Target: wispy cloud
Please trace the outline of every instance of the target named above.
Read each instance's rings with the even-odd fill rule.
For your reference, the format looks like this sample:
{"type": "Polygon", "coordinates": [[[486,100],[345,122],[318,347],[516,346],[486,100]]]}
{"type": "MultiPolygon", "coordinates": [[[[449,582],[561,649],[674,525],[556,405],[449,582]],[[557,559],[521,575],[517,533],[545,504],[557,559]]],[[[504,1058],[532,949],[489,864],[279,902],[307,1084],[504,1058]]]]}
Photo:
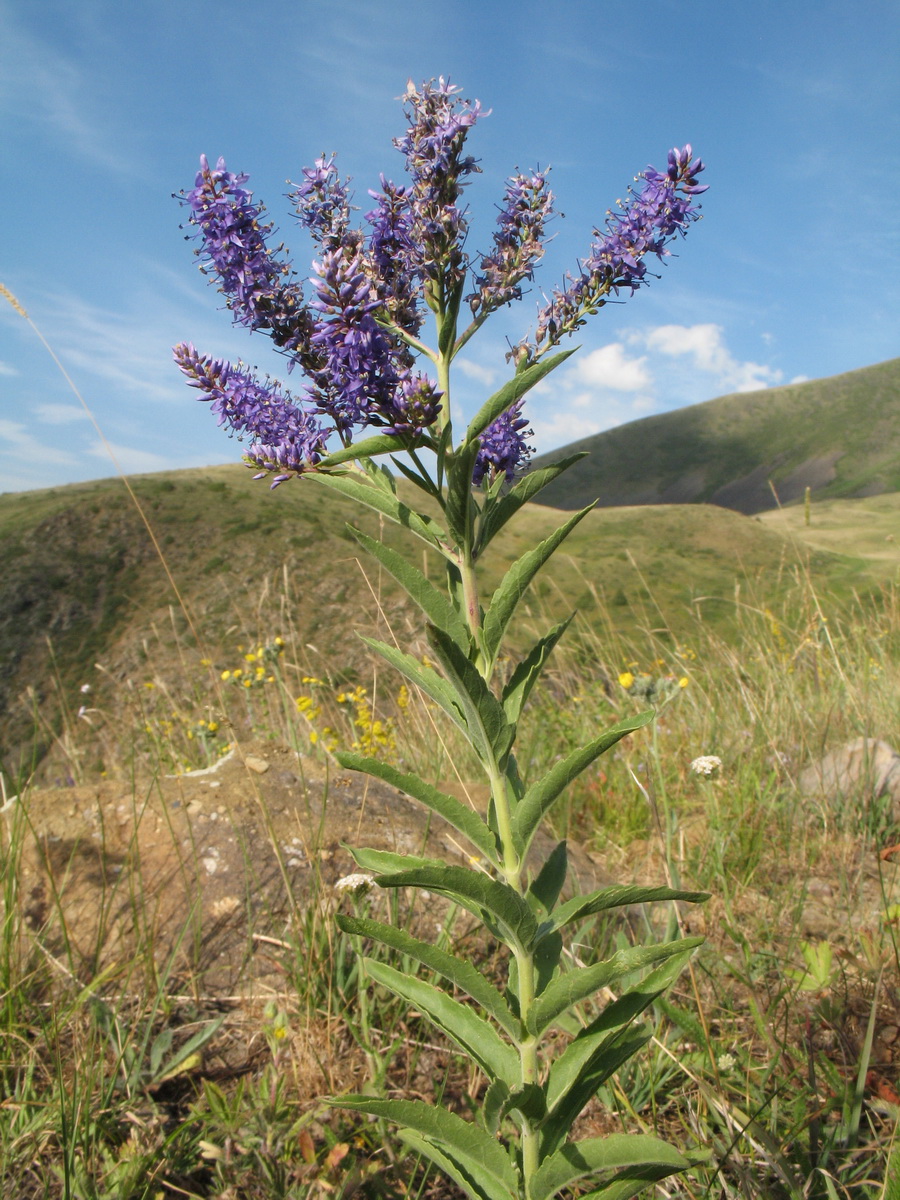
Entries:
{"type": "Polygon", "coordinates": [[[92,457],[105,461],[114,469],[121,470],[124,474],[139,473],[147,473],[171,469],[175,464],[167,457],[134,447],[113,443],[105,443],[97,440],[90,444],[87,451],[92,457]]]}
{"type": "Polygon", "coordinates": [[[19,375],[19,371],[14,367],[0,360],[0,376],[15,376],[19,375]]]}
{"type": "Polygon", "coordinates": [[[34,408],[34,412],[41,423],[55,426],[68,424],[89,419],[88,415],[83,408],[73,404],[51,403],[39,403],[34,408]]]}
{"type": "Polygon", "coordinates": [[[101,109],[91,95],[94,84],[88,72],[77,66],[74,59],[61,53],[47,40],[36,37],[17,23],[9,7],[0,5],[0,43],[3,47],[2,84],[0,88],[0,105],[6,114],[14,117],[17,125],[30,124],[43,132],[50,131],[57,142],[67,150],[118,174],[131,175],[137,172],[134,158],[121,154],[120,141],[110,123],[109,113],[101,109]]]}
{"type": "Polygon", "coordinates": [[[646,365],[646,357],[629,358],[620,343],[611,343],[589,353],[576,362],[574,369],[579,381],[585,385],[615,391],[637,392],[645,390],[651,385],[652,379],[646,365]]]}

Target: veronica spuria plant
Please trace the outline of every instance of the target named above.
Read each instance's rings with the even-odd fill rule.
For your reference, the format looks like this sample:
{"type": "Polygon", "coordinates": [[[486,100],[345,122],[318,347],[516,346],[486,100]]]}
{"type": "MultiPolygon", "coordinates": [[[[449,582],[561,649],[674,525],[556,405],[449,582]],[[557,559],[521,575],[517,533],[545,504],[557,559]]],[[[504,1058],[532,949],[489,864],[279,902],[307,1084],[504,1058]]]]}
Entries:
{"type": "Polygon", "coordinates": [[[522,474],[531,451],[523,398],[573,352],[558,345],[607,302],[648,282],[648,262],[696,220],[701,165],[688,146],[670,152],[666,171],[648,170],[594,237],[588,256],[539,311],[534,335],[510,349],[511,379],[484,403],[458,438],[450,422],[452,361],[494,311],[520,298],[541,256],[554,202],[544,171],[510,177],[490,250],[474,262],[466,254],[467,211],[459,200],[477,161],[466,152],[467,135],[482,113],[443,80],[405,91],[408,131],[394,142],[406,162],[407,183],[382,180],[364,229],[351,225],[350,195],[331,158],[305,169],[291,197],[299,220],[317,244],[312,277],[302,285],[240,176],[202,160],[194,189],[182,197],[199,243],[200,266],[216,280],[236,323],[267,333],[306,382],[297,398],[274,382],[180,344],[175,360],[229,430],[247,441],[245,461],[277,485],[300,475],[369,507],[405,528],[445,560],[446,588],[435,587],[406,557],[354,529],[356,538],[401,584],[422,612],[431,649],[428,663],[372,638],[367,644],[431,701],[472,747],[491,789],[485,815],[379,758],[340,752],[341,765],[385,780],[429,808],[468,842],[476,868],[359,848],[353,856],[383,889],[426,888],[469,910],[508,950],[508,972],[498,985],[469,961],[370,917],[338,917],[344,932],[396,948],[444,979],[450,990],[367,959],[368,974],[430,1019],[481,1068],[488,1081],[477,1123],[417,1100],[343,1096],[333,1103],[397,1122],[402,1138],[477,1200],[544,1200],[579,1182],[594,1197],[623,1198],[688,1165],[681,1153],[653,1136],[628,1134],[570,1142],[571,1125],[596,1091],[650,1036],[637,1019],[677,976],[699,939],[630,948],[594,965],[563,969],[565,939],[586,917],[629,904],[706,897],[667,888],[611,887],[565,899],[567,847],[562,841],[534,874],[527,865],[534,836],[567,785],[618,740],[651,722],[652,711],[628,718],[571,751],[542,778],[522,777],[515,758],[517,723],[567,620],[538,638],[502,683],[496,666],[518,603],[534,577],[590,509],[577,513],[511,566],[490,598],[480,596],[478,565],[507,521],[576,458],[522,474]],[[611,987],[620,992],[551,1060],[548,1035],[578,1004],[611,987]],[[421,509],[400,496],[385,458],[428,499],[421,509]]]}

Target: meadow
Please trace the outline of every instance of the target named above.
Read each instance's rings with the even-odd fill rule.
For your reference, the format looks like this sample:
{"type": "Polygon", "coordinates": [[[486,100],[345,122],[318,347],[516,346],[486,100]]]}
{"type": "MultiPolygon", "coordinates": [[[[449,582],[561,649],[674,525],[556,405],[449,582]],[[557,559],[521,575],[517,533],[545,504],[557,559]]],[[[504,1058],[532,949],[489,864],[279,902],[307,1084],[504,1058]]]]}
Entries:
{"type": "MultiPolygon", "coordinates": [[[[352,939],[335,936],[334,913],[388,902],[337,890],[325,814],[339,787],[334,750],[355,748],[472,796],[473,762],[435,723],[427,701],[383,668],[375,675],[353,634],[360,626],[424,655],[401,601],[373,568],[361,571],[312,487],[293,497],[243,494],[234,468],[140,483],[173,578],[184,590],[182,609],[165,576],[134,552],[109,484],[32,497],[32,531],[66,511],[74,547],[80,521],[107,523],[101,588],[79,579],[90,638],[71,607],[58,644],[24,646],[18,664],[45,664],[43,689],[33,690],[30,768],[3,774],[0,957],[0,1172],[5,1196],[75,1200],[156,1200],[176,1196],[244,1200],[330,1196],[454,1196],[382,1123],[325,1108],[322,1095],[350,1088],[421,1097],[467,1115],[481,1102],[484,1081],[414,1013],[361,974],[352,939]],[[179,928],[163,942],[155,919],[160,897],[132,863],[146,848],[140,829],[153,818],[156,854],[184,864],[206,852],[172,790],[231,755],[227,787],[254,788],[257,838],[235,840],[250,880],[263,848],[283,882],[277,925],[248,919],[228,948],[229,990],[204,957],[197,926],[202,869],[185,870],[179,928]],[[110,820],[66,827],[67,858],[54,851],[52,816],[112,787],[132,798],[124,848],[110,820]],[[267,811],[260,760],[288,763],[318,807],[267,811]],[[87,842],[104,869],[91,912],[71,902],[73,866],[87,842]],[[209,492],[230,527],[199,530],[197,498],[209,492]],[[244,971],[262,941],[268,957],[265,973],[244,971]],[[292,845],[302,845],[303,888],[294,883],[292,845]],[[302,562],[287,566],[289,518],[302,562]],[[38,907],[31,887],[41,870],[46,887],[38,907]]],[[[598,727],[652,704],[659,715],[580,776],[554,814],[555,834],[569,838],[599,876],[710,891],[711,900],[695,909],[655,906],[588,921],[576,940],[579,966],[668,927],[706,936],[689,969],[652,1011],[653,1040],[599,1091],[579,1121],[579,1134],[654,1131],[697,1156],[691,1173],[657,1185],[660,1197],[900,1197],[900,1153],[894,1153],[900,1055],[900,885],[888,849],[897,839],[897,814],[869,788],[826,799],[801,791],[800,773],[827,750],[861,736],[891,739],[897,726],[900,602],[890,546],[900,511],[892,496],[814,505],[808,525],[799,506],[752,520],[704,507],[597,512],[573,536],[552,579],[525,598],[535,630],[576,604],[580,610],[523,722],[521,768],[537,775],[598,727]],[[709,775],[690,768],[701,755],[718,758],[709,775]]],[[[487,970],[499,948],[475,934],[466,914],[399,897],[393,915],[414,929],[422,921],[487,970]]],[[[34,559],[20,497],[5,497],[0,516],[22,551],[9,561],[26,581],[34,559]]],[[[497,557],[510,561],[556,514],[529,507],[497,557]]],[[[382,946],[371,950],[410,975],[424,969],[382,946]]],[[[227,801],[216,812],[223,826],[239,820],[227,801]]],[[[57,591],[72,591],[63,561],[57,591]]]]}

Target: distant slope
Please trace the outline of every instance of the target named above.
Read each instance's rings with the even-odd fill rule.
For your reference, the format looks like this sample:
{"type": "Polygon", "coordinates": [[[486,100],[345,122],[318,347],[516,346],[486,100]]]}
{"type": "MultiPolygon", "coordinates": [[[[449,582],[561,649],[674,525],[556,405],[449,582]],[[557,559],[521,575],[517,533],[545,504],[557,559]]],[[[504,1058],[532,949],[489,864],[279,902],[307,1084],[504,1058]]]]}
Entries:
{"type": "Polygon", "coordinates": [[[600,506],[711,503],[750,515],[776,507],[770,480],[782,505],[801,499],[808,485],[816,498],[861,497],[900,490],[900,358],[837,376],[756,392],[730,395],[675,411],[638,420],[572,444],[534,460],[537,467],[578,451],[588,451],[588,456],[540,493],[539,502],[563,509],[578,509],[597,499],[600,506]]]}
{"type": "MultiPolygon", "coordinates": [[[[274,494],[240,465],[133,478],[132,482],[194,623],[192,632],[141,519],[117,479],[0,497],[0,768],[10,779],[40,763],[83,702],[82,685],[91,685],[91,702],[99,707],[130,679],[137,690],[148,677],[164,680],[183,675],[185,646],[208,659],[213,671],[234,665],[235,644],[269,640],[290,625],[318,673],[342,680],[367,678],[371,664],[358,632],[397,637],[425,653],[420,615],[412,612],[391,579],[366,560],[345,526],[348,520],[397,547],[405,546],[436,580],[443,574],[435,555],[424,560],[404,531],[340,500],[310,480],[287,484],[274,494]]],[[[522,607],[538,629],[578,608],[587,623],[607,633],[664,623],[676,634],[693,623],[700,604],[705,620],[726,632],[733,612],[735,581],[764,580],[769,601],[790,584],[782,564],[798,558],[781,532],[722,508],[696,505],[653,509],[619,508],[592,513],[580,524],[522,607]]],[[[836,597],[876,587],[879,576],[894,573],[891,561],[868,561],[849,528],[843,541],[833,539],[826,551],[800,551],[814,581],[836,597]]],[[[558,511],[529,504],[502,533],[484,568],[483,595],[489,596],[503,570],[559,523],[558,511]]],[[[900,520],[895,512],[878,528],[881,539],[900,536],[900,520]]]]}

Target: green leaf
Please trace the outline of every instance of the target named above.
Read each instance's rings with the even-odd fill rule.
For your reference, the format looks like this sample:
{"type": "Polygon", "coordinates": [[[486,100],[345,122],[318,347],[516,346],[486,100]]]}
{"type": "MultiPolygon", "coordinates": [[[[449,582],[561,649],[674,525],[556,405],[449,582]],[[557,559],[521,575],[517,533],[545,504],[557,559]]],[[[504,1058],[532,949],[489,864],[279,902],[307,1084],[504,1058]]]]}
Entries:
{"type": "Polygon", "coordinates": [[[500,865],[495,836],[477,813],[470,807],[457,799],[442,792],[413,775],[403,773],[383,761],[349,752],[336,752],[335,757],[341,766],[349,770],[363,772],[378,778],[415,799],[440,816],[463,835],[495,865],[500,865]]]}
{"type": "Polygon", "coordinates": [[[503,1146],[481,1128],[440,1107],[420,1101],[387,1100],[352,1095],[330,1099],[332,1105],[366,1113],[390,1120],[420,1135],[434,1145],[476,1181],[486,1181],[490,1200],[515,1200],[520,1194],[520,1178],[503,1146]]]}
{"type": "Polygon", "coordinates": [[[636,1167],[622,1170],[612,1181],[595,1190],[581,1196],[579,1200],[629,1200],[657,1182],[676,1172],[667,1167],[650,1165],[644,1168],[636,1167]]]}
{"type": "Polygon", "coordinates": [[[506,493],[494,503],[486,506],[477,537],[474,557],[478,557],[503,526],[513,517],[524,504],[528,502],[544,487],[575,463],[588,455],[589,451],[582,451],[548,466],[530,471],[517,482],[511,490],[506,493]]]}
{"type": "Polygon", "coordinates": [[[563,949],[563,940],[561,935],[557,933],[541,939],[534,951],[535,978],[534,989],[535,996],[540,996],[546,989],[557,975],[563,949]]]}
{"type": "Polygon", "coordinates": [[[424,1014],[480,1066],[489,1079],[501,1078],[512,1087],[519,1078],[521,1068],[518,1054],[510,1044],[503,1041],[494,1028],[471,1008],[425,980],[399,971],[375,959],[363,958],[368,975],[424,1014]]]}
{"type": "Polygon", "coordinates": [[[657,887],[630,886],[611,886],[586,895],[574,897],[560,906],[548,921],[538,931],[539,939],[546,932],[557,930],[585,917],[611,908],[667,901],[681,901],[691,903],[699,903],[709,899],[709,893],[682,891],[663,886],[657,887]]]}
{"type": "Polygon", "coordinates": [[[576,347],[543,359],[519,371],[497,392],[488,399],[469,424],[465,437],[465,442],[470,443],[480,436],[485,429],[503,412],[547,375],[575,352],[576,347]]]}
{"type": "Polygon", "coordinates": [[[610,958],[594,965],[570,971],[553,981],[529,1009],[526,1025],[531,1033],[538,1035],[562,1013],[575,1004],[619,978],[641,968],[661,961],[675,954],[682,954],[702,943],[703,938],[690,938],[648,947],[641,946],[619,951],[610,958]]]}
{"type": "Polygon", "coordinates": [[[528,895],[534,898],[548,914],[554,908],[564,885],[567,873],[567,842],[563,840],[557,844],[541,868],[540,872],[529,888],[528,895]]]}
{"type": "Polygon", "coordinates": [[[478,448],[478,443],[468,445],[464,444],[448,463],[447,488],[445,507],[445,514],[449,531],[458,546],[471,546],[474,520],[477,509],[472,489],[472,476],[478,448]]]}
{"type": "Polygon", "coordinates": [[[318,470],[328,469],[346,462],[366,458],[370,458],[387,453],[396,453],[401,449],[405,449],[400,438],[392,434],[380,434],[365,439],[338,450],[330,454],[317,465],[318,470]]]}
{"type": "MultiPolygon", "coordinates": [[[[347,847],[358,866],[366,870],[382,874],[394,873],[407,870],[428,871],[442,871],[446,865],[442,860],[376,850],[363,847],[347,847]]],[[[379,885],[383,886],[378,878],[379,885]]]]}
{"type": "Polygon", "coordinates": [[[505,933],[504,941],[525,948],[533,941],[538,925],[528,903],[510,886],[483,873],[458,866],[442,865],[440,869],[412,869],[378,877],[377,883],[383,887],[421,887],[450,897],[478,916],[488,914],[505,933]]]}
{"type": "Polygon", "coordinates": [[[516,667],[503,689],[501,701],[508,720],[512,723],[517,722],[527,698],[537,681],[550,654],[575,616],[574,612],[570,617],[559,623],[546,635],[533,645],[528,654],[516,667]]]}
{"type": "Polygon", "coordinates": [[[459,958],[431,944],[417,939],[397,927],[370,919],[338,914],[335,921],[343,932],[369,938],[391,947],[419,961],[464,991],[492,1018],[514,1038],[520,1035],[520,1023],[508,1007],[502,995],[477,969],[471,962],[459,958]]]}
{"type": "Polygon", "coordinates": [[[541,1126],[541,1158],[549,1156],[565,1142],[578,1115],[604,1082],[624,1063],[636,1055],[650,1039],[653,1031],[648,1027],[639,1025],[607,1035],[593,1053],[571,1085],[559,1099],[541,1126]]]}
{"type": "Polygon", "coordinates": [[[577,1086],[584,1073],[593,1073],[596,1068],[595,1056],[601,1055],[611,1032],[623,1029],[652,1004],[659,999],[684,968],[684,960],[692,951],[686,948],[684,956],[674,955],[650,972],[627,992],[605,1007],[599,1015],[568,1044],[560,1056],[551,1063],[547,1078],[547,1102],[550,1109],[554,1109],[572,1088],[577,1086]]]}
{"type": "Polygon", "coordinates": [[[495,1194],[493,1180],[484,1172],[480,1172],[469,1162],[455,1160],[452,1150],[443,1143],[438,1144],[409,1129],[401,1128],[398,1133],[399,1138],[412,1150],[428,1159],[449,1179],[455,1182],[460,1189],[473,1200],[494,1200],[495,1194]]]}
{"type": "Polygon", "coordinates": [[[527,790],[513,816],[512,833],[516,849],[520,855],[524,856],[536,831],[544,817],[565,787],[599,756],[613,746],[623,737],[649,724],[655,717],[653,709],[640,714],[627,718],[607,730],[593,741],[573,752],[551,769],[546,775],[527,790]]]}
{"type": "Polygon", "coordinates": [[[465,653],[469,651],[470,639],[466,627],[459,614],[444,594],[437,589],[427,578],[404,557],[389,547],[365,534],[351,525],[350,529],[357,541],[387,569],[419,606],[431,623],[447,632],[465,653]]]}
{"type": "Polygon", "coordinates": [[[481,1105],[481,1118],[486,1130],[492,1135],[496,1135],[507,1105],[510,1094],[510,1089],[504,1081],[498,1078],[491,1083],[486,1090],[481,1105]]]}
{"type": "Polygon", "coordinates": [[[561,1190],[581,1179],[599,1172],[618,1172],[628,1169],[665,1169],[666,1175],[687,1169],[690,1164],[675,1148],[658,1138],[645,1134],[612,1134],[601,1138],[593,1138],[565,1145],[541,1164],[532,1181],[531,1200],[549,1200],[561,1190]]]}
{"type": "Polygon", "coordinates": [[[483,761],[488,762],[495,758],[502,763],[510,749],[515,731],[508,721],[502,705],[492,693],[478,670],[468,657],[446,633],[431,624],[427,630],[430,644],[444,671],[449,685],[453,688],[457,704],[464,714],[471,744],[483,761]]]}
{"type": "Polygon", "coordinates": [[[374,485],[347,474],[341,475],[331,475],[311,472],[309,477],[316,480],[322,485],[381,513],[396,523],[408,529],[442,554],[446,554],[446,533],[438,523],[426,516],[416,513],[394,495],[374,485]]]}
{"type": "MultiPolygon", "coordinates": [[[[423,691],[443,709],[471,743],[474,736],[469,728],[466,718],[457,698],[457,693],[455,688],[430,667],[426,666],[413,656],[383,642],[366,636],[361,636],[361,640],[372,650],[380,655],[392,666],[423,691]]],[[[446,638],[451,645],[455,645],[449,637],[446,638]]]]}
{"type": "Polygon", "coordinates": [[[506,628],[515,609],[534,577],[558,547],[577,525],[592,509],[592,505],[575,514],[546,539],[520,557],[507,571],[493,595],[483,621],[484,641],[486,652],[492,661],[496,657],[506,628]]]}

